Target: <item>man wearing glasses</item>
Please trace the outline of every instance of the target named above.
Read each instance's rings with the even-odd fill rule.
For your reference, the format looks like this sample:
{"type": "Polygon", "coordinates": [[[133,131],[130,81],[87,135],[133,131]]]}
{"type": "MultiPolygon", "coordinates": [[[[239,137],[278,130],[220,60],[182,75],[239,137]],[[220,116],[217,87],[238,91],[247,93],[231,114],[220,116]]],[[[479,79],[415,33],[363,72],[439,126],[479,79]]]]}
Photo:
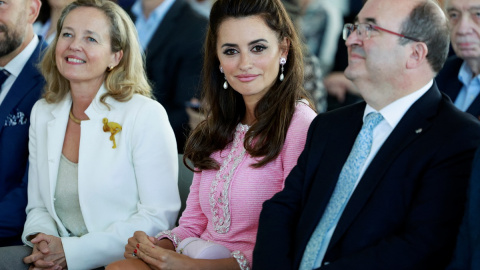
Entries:
{"type": "Polygon", "coordinates": [[[480,0],[447,0],[445,3],[445,8],[449,18],[450,26],[451,43],[455,54],[447,60],[444,67],[436,78],[440,90],[446,93],[460,110],[468,112],[478,118],[480,117],[480,0]]]}
{"type": "Polygon", "coordinates": [[[349,61],[345,74],[356,86],[365,101],[318,116],[311,124],[305,148],[296,166],[287,178],[284,189],[263,205],[253,260],[255,269],[444,269],[451,258],[459,226],[463,213],[468,179],[475,150],[480,143],[480,125],[474,117],[458,110],[447,97],[441,94],[433,80],[436,74],[442,67],[447,56],[449,41],[447,19],[435,0],[368,0],[358,15],[356,24],[346,24],[344,29],[349,61]]]}

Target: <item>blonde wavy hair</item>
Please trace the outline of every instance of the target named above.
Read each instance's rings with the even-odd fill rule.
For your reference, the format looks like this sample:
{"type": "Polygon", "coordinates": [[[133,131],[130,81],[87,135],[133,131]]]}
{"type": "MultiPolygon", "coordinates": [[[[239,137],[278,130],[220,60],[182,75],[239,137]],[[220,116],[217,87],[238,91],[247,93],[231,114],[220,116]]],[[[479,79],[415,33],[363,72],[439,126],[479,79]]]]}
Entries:
{"type": "Polygon", "coordinates": [[[130,100],[135,93],[143,95],[152,98],[152,89],[149,83],[145,72],[144,63],[144,55],[140,47],[138,40],[138,35],[134,24],[126,12],[119,6],[113,2],[108,0],[77,0],[66,7],[62,12],[57,24],[58,31],[54,40],[47,50],[42,60],[39,65],[41,72],[46,80],[44,97],[48,103],[57,103],[61,101],[70,90],[69,81],[61,75],[57,68],[56,61],[55,50],[66,16],[73,10],[79,7],[92,7],[101,10],[106,16],[110,22],[110,27],[111,49],[113,53],[123,50],[123,56],[118,65],[110,71],[106,70],[105,85],[107,93],[102,96],[100,101],[108,107],[109,107],[105,100],[109,96],[120,102],[124,102],[130,100]]]}

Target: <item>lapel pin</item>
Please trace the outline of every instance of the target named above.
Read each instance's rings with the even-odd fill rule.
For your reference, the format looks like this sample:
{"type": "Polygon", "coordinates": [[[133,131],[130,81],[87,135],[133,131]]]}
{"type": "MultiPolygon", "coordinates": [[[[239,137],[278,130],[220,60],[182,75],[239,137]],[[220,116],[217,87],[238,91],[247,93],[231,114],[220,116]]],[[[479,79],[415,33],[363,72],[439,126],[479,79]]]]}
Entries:
{"type": "Polygon", "coordinates": [[[122,126],[120,124],[113,122],[109,122],[107,118],[103,118],[103,125],[104,123],[103,130],[105,132],[109,132],[111,133],[110,140],[113,141],[113,147],[111,148],[116,148],[115,134],[116,134],[122,130],[122,126]]]}
{"type": "Polygon", "coordinates": [[[422,132],[423,131],[422,128],[420,128],[414,131],[416,132],[414,133],[418,134],[422,132]]]}

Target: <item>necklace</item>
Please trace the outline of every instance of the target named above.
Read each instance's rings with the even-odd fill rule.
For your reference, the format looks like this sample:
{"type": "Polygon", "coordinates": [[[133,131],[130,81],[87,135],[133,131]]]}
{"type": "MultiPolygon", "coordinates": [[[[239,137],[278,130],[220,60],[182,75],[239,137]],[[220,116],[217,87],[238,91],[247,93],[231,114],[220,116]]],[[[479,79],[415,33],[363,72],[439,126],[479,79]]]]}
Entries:
{"type": "Polygon", "coordinates": [[[81,124],[81,121],[84,121],[77,118],[73,115],[72,110],[70,110],[69,114],[69,118],[75,123],[79,125],[81,124]]]}

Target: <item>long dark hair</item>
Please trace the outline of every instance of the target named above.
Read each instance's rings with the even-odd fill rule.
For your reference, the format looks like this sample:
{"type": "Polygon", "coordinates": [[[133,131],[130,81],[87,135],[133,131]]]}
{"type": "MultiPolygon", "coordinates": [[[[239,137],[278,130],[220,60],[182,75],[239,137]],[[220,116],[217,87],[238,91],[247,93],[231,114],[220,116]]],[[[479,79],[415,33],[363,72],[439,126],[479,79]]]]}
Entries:
{"type": "Polygon", "coordinates": [[[244,146],[247,152],[253,157],[261,157],[261,161],[251,166],[261,167],[277,157],[283,147],[287,131],[294,113],[296,103],[299,99],[306,98],[313,105],[303,87],[303,61],[302,46],[292,23],[280,0],[217,0],[211,9],[209,26],[205,43],[205,50],[203,72],[203,89],[202,98],[207,108],[205,112],[206,120],[200,123],[193,131],[187,141],[184,156],[184,163],[186,159],[192,160],[194,167],[201,169],[219,169],[219,164],[209,156],[214,152],[224,149],[228,143],[232,142],[236,127],[245,115],[246,108],[242,96],[232,88],[223,89],[224,78],[218,68],[220,64],[216,51],[218,30],[222,22],[229,18],[240,18],[257,15],[262,17],[267,25],[277,34],[280,43],[286,37],[290,43],[288,50],[288,60],[284,67],[284,78],[283,82],[277,79],[269,90],[256,105],[255,112],[256,121],[249,129],[245,137],[244,146]]]}

